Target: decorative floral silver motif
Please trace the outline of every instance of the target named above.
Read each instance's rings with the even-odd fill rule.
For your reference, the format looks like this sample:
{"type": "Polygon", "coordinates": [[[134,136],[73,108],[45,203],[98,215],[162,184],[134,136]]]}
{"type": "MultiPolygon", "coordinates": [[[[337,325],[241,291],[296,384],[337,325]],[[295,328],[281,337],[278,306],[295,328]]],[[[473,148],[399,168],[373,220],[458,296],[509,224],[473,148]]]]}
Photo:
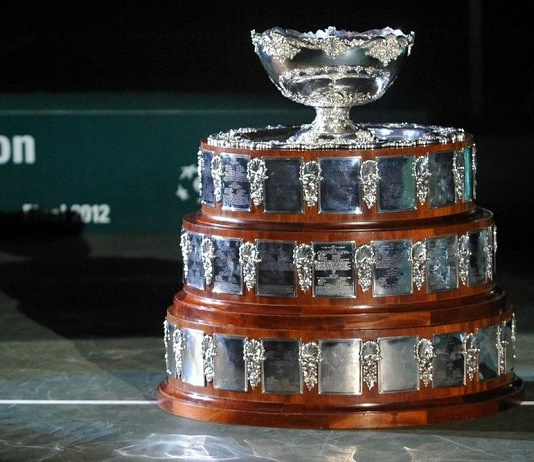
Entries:
{"type": "Polygon", "coordinates": [[[469,235],[470,234],[466,233],[459,237],[458,250],[459,250],[458,263],[459,276],[463,284],[466,285],[468,280],[469,268],[469,264],[471,253],[469,243],[469,235]]]}
{"type": "Polygon", "coordinates": [[[313,207],[316,203],[318,199],[319,184],[322,179],[321,174],[321,168],[319,163],[315,161],[309,161],[302,164],[300,168],[300,179],[302,183],[305,201],[309,207],[313,207]]]}
{"type": "Polygon", "coordinates": [[[506,336],[506,326],[497,325],[497,340],[496,344],[498,355],[498,374],[501,375],[506,373],[506,349],[509,342],[506,336]]]}
{"type": "Polygon", "coordinates": [[[427,156],[420,156],[416,158],[414,166],[414,173],[416,184],[416,194],[419,201],[421,205],[425,203],[427,197],[429,192],[429,183],[431,176],[429,165],[429,160],[427,156]]]}
{"type": "Polygon", "coordinates": [[[313,268],[315,255],[312,246],[308,244],[300,244],[295,247],[293,253],[293,261],[297,271],[299,284],[303,292],[305,292],[311,287],[313,280],[313,268]]]}
{"type": "Polygon", "coordinates": [[[254,47],[257,54],[264,53],[276,59],[284,61],[287,60],[292,60],[301,50],[301,43],[291,37],[287,36],[277,29],[276,28],[259,35],[255,30],[251,30],[251,36],[254,47]]]}
{"type": "Polygon", "coordinates": [[[180,377],[182,374],[182,369],[183,365],[182,360],[182,352],[184,348],[184,343],[183,332],[175,325],[175,329],[172,335],[172,348],[174,356],[175,367],[176,369],[175,373],[176,377],[180,377]]]}
{"type": "Polygon", "coordinates": [[[321,359],[320,350],[318,344],[315,342],[309,342],[307,343],[301,343],[299,350],[299,360],[301,367],[304,381],[308,389],[310,390],[317,384],[318,376],[318,365],[321,359]]]}
{"type": "Polygon", "coordinates": [[[486,277],[489,281],[493,279],[494,257],[494,228],[491,226],[487,228],[485,235],[484,248],[484,252],[486,259],[486,277]]]}
{"type": "Polygon", "coordinates": [[[202,344],[203,366],[204,374],[207,382],[210,383],[213,381],[214,375],[214,361],[213,359],[216,354],[215,352],[215,348],[212,336],[208,335],[204,335],[202,344]]]}
{"type": "Polygon", "coordinates": [[[472,145],[471,154],[471,165],[473,181],[473,198],[476,199],[476,191],[477,183],[476,179],[477,165],[477,152],[476,145],[474,144],[472,145]]]}
{"type": "Polygon", "coordinates": [[[362,163],[360,173],[360,179],[363,189],[363,199],[369,209],[375,204],[377,195],[377,190],[378,182],[380,178],[379,175],[377,162],[374,160],[367,160],[362,163]]]}
{"type": "Polygon", "coordinates": [[[261,382],[261,371],[262,363],[265,359],[265,351],[263,345],[260,341],[253,339],[245,339],[244,346],[244,358],[246,366],[246,377],[252,388],[254,388],[261,382]]]}
{"type": "Polygon", "coordinates": [[[378,362],[382,359],[380,355],[380,348],[378,343],[374,341],[367,341],[362,344],[361,349],[360,358],[362,366],[362,378],[369,390],[373,388],[378,379],[378,362]]]}
{"type": "Polygon", "coordinates": [[[463,343],[463,353],[465,361],[466,373],[470,380],[474,380],[473,379],[478,369],[477,362],[478,358],[478,354],[480,350],[479,340],[476,334],[472,333],[468,333],[464,338],[463,343]]]}
{"type": "Polygon", "coordinates": [[[212,281],[213,277],[213,261],[215,257],[214,245],[210,237],[203,237],[201,245],[201,258],[203,266],[206,285],[210,285],[212,281]]]}
{"type": "Polygon", "coordinates": [[[183,275],[183,280],[187,279],[188,273],[188,263],[189,255],[191,251],[191,244],[188,231],[182,228],[180,239],[180,244],[182,257],[183,275]]]}
{"type": "Polygon", "coordinates": [[[222,199],[222,181],[225,174],[224,169],[224,165],[223,161],[221,157],[217,155],[212,158],[211,164],[211,168],[213,181],[215,201],[219,203],[222,199]]]}
{"type": "Polygon", "coordinates": [[[247,178],[250,184],[250,194],[254,205],[258,206],[263,203],[264,197],[264,181],[268,178],[266,166],[264,160],[259,158],[253,158],[248,162],[247,169],[247,178]]]}
{"type": "MultiPolygon", "coordinates": [[[[396,36],[392,34],[384,37],[378,40],[369,42],[368,44],[364,44],[361,48],[367,48],[365,54],[379,60],[385,66],[387,66],[391,60],[397,59],[403,52],[404,48],[408,45],[408,41],[404,38],[396,36]]],[[[410,53],[411,44],[408,50],[408,56],[410,53]]]]}
{"type": "Polygon", "coordinates": [[[240,246],[239,251],[239,261],[242,265],[243,277],[246,286],[248,290],[252,290],[254,288],[256,280],[256,265],[261,262],[257,248],[256,244],[251,242],[245,242],[240,246]]]}
{"type": "Polygon", "coordinates": [[[418,241],[413,243],[411,251],[412,268],[412,272],[413,280],[418,290],[420,290],[425,280],[426,264],[427,257],[426,250],[426,245],[424,241],[418,241]]]}
{"type": "Polygon", "coordinates": [[[431,341],[427,339],[422,339],[415,345],[414,352],[414,358],[418,361],[419,367],[419,374],[420,378],[426,387],[433,379],[433,360],[435,356],[434,351],[433,345],[431,341]]]}
{"type": "Polygon", "coordinates": [[[460,200],[462,200],[464,196],[465,172],[465,168],[463,160],[464,156],[463,150],[459,150],[454,152],[453,161],[453,176],[455,188],[455,196],[460,200]]]}
{"type": "Polygon", "coordinates": [[[198,188],[199,197],[202,197],[202,177],[204,166],[203,152],[200,148],[197,153],[197,173],[199,181],[198,182],[198,188]]]}
{"type": "Polygon", "coordinates": [[[363,292],[367,291],[371,287],[372,281],[372,275],[373,267],[375,263],[375,256],[373,248],[369,245],[361,245],[356,249],[355,254],[355,263],[357,270],[358,282],[363,292]]]}
{"type": "Polygon", "coordinates": [[[170,326],[166,318],[163,323],[164,329],[164,342],[165,358],[166,372],[169,377],[173,374],[171,368],[170,359],[169,357],[170,347],[172,344],[172,336],[170,330],[170,326]]]}

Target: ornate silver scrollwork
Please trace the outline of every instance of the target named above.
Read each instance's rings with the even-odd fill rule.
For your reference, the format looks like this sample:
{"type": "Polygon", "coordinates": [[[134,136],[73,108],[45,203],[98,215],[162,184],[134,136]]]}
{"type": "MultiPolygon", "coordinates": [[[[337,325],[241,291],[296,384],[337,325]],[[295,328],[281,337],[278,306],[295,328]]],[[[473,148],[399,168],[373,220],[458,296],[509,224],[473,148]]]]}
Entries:
{"type": "Polygon", "coordinates": [[[435,356],[434,351],[433,345],[431,341],[427,339],[422,339],[415,345],[414,352],[414,358],[418,361],[419,367],[419,374],[420,378],[426,387],[433,379],[433,360],[435,356]]]}
{"type": "Polygon", "coordinates": [[[215,201],[219,203],[222,199],[222,183],[225,173],[224,164],[221,156],[215,155],[211,162],[211,168],[213,181],[215,201]]]}
{"type": "Polygon", "coordinates": [[[484,252],[486,260],[486,277],[489,281],[493,279],[494,257],[494,227],[491,226],[487,228],[485,235],[484,248],[484,252]]]}
{"type": "Polygon", "coordinates": [[[372,275],[373,267],[375,263],[375,256],[373,248],[369,245],[362,245],[357,248],[355,252],[355,264],[357,269],[358,283],[364,292],[368,290],[371,286],[372,282],[372,275]]]}
{"type": "Polygon", "coordinates": [[[360,173],[360,180],[362,185],[363,191],[363,199],[369,209],[376,203],[378,182],[380,177],[379,178],[378,166],[376,160],[367,160],[362,163],[360,173]]]}
{"type": "Polygon", "coordinates": [[[408,56],[410,53],[411,44],[404,38],[390,34],[382,38],[382,39],[370,42],[362,46],[362,48],[368,48],[365,54],[379,60],[384,66],[388,65],[390,61],[396,59],[403,53],[403,49],[408,45],[408,56]]]}
{"type": "Polygon", "coordinates": [[[459,241],[458,246],[459,254],[458,258],[459,274],[461,280],[464,285],[466,285],[468,280],[469,268],[469,262],[471,254],[469,243],[469,236],[467,233],[459,237],[459,241]]]}
{"type": "Polygon", "coordinates": [[[322,179],[321,174],[321,169],[320,164],[316,161],[309,161],[302,164],[300,168],[300,179],[302,183],[305,201],[309,207],[313,207],[317,203],[318,197],[319,184],[322,179]]]}
{"type": "Polygon", "coordinates": [[[189,234],[186,229],[182,229],[180,239],[180,244],[182,257],[183,275],[183,280],[187,279],[188,273],[188,263],[189,255],[191,251],[191,243],[189,238],[189,234]]]}
{"type": "Polygon", "coordinates": [[[164,329],[164,341],[165,359],[166,371],[167,375],[171,376],[172,372],[171,367],[169,355],[170,347],[172,340],[172,336],[170,330],[170,326],[166,318],[163,323],[164,329]]]}
{"type": "Polygon", "coordinates": [[[204,374],[207,382],[210,383],[213,381],[214,375],[214,359],[213,359],[216,354],[212,335],[204,335],[202,345],[203,366],[204,374]]]}
{"type": "Polygon", "coordinates": [[[253,158],[248,162],[247,169],[247,178],[250,184],[250,194],[254,205],[258,206],[263,203],[264,197],[264,181],[268,178],[266,166],[264,160],[259,158],[253,158]]]}
{"type": "Polygon", "coordinates": [[[245,339],[244,346],[244,358],[246,366],[246,377],[252,388],[255,388],[261,381],[261,371],[262,363],[265,359],[265,350],[261,341],[253,339],[245,339]]]}
{"type": "Polygon", "coordinates": [[[203,266],[206,285],[210,285],[212,281],[213,277],[213,261],[215,257],[214,245],[210,237],[203,237],[201,245],[201,257],[203,266]]]}
{"type": "Polygon", "coordinates": [[[414,173],[416,184],[416,194],[419,201],[421,205],[425,202],[429,192],[429,183],[431,176],[429,165],[429,160],[427,156],[420,156],[416,158],[414,166],[414,173]]]}
{"type": "Polygon", "coordinates": [[[462,346],[463,350],[463,354],[465,361],[466,373],[470,380],[472,380],[476,373],[478,369],[477,364],[478,354],[480,350],[479,340],[476,334],[470,333],[464,337],[462,346]]]}
{"type": "Polygon", "coordinates": [[[426,249],[426,245],[424,241],[418,241],[413,243],[411,251],[412,270],[412,274],[413,280],[418,290],[420,290],[425,280],[426,264],[427,258],[426,249]]]}
{"type": "Polygon", "coordinates": [[[197,173],[199,181],[198,182],[198,190],[199,196],[201,199],[202,195],[202,177],[204,166],[203,152],[200,148],[197,153],[197,173]]]}
{"type": "Polygon", "coordinates": [[[497,327],[497,340],[496,344],[498,355],[498,374],[501,375],[506,373],[506,349],[509,342],[506,336],[506,330],[503,326],[499,325],[497,327]]]}
{"type": "Polygon", "coordinates": [[[315,342],[308,342],[306,343],[301,343],[299,350],[299,360],[303,376],[304,382],[310,391],[317,383],[318,377],[318,365],[321,359],[320,350],[318,344],[315,342]]]}
{"type": "Polygon", "coordinates": [[[472,171],[473,183],[473,198],[476,199],[476,190],[477,182],[476,180],[477,164],[476,145],[474,144],[472,145],[471,156],[471,162],[472,168],[471,166],[472,171]]]}
{"type": "Polygon", "coordinates": [[[252,290],[254,288],[256,281],[256,265],[261,262],[256,244],[251,242],[245,242],[240,246],[239,251],[239,260],[242,266],[243,276],[244,281],[246,286],[248,290],[252,290]]]}
{"type": "Polygon", "coordinates": [[[303,292],[305,292],[312,286],[313,280],[313,268],[315,255],[312,246],[308,244],[300,244],[295,247],[293,253],[293,261],[297,271],[299,284],[303,292]]]}
{"type": "Polygon", "coordinates": [[[459,200],[463,200],[464,196],[465,172],[464,155],[463,150],[459,150],[454,152],[453,161],[453,174],[455,190],[455,195],[459,200]]]}
{"type": "Polygon", "coordinates": [[[374,341],[367,341],[362,344],[360,356],[360,360],[362,365],[362,378],[369,390],[373,388],[378,379],[378,361],[382,360],[380,353],[380,348],[378,343],[374,341]]]}
{"type": "Polygon", "coordinates": [[[252,42],[256,53],[263,52],[272,57],[283,61],[286,60],[292,60],[300,51],[302,46],[300,42],[279,32],[276,30],[271,30],[266,33],[259,34],[253,29],[251,33],[252,42]]]}
{"type": "Polygon", "coordinates": [[[176,371],[175,370],[176,377],[180,377],[182,374],[183,363],[182,358],[182,352],[184,348],[184,341],[183,334],[182,330],[175,326],[175,329],[172,335],[172,348],[173,352],[176,371]]]}

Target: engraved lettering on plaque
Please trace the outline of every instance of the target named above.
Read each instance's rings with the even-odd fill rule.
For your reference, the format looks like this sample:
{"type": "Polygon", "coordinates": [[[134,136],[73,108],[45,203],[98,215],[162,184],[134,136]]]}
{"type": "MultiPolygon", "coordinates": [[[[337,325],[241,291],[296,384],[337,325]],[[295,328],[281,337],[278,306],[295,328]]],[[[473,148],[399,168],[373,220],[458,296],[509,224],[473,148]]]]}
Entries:
{"type": "Polygon", "coordinates": [[[354,243],[350,242],[332,243],[313,243],[313,247],[315,258],[313,277],[313,295],[317,297],[355,297],[354,258],[354,243]]]}
{"type": "Polygon", "coordinates": [[[256,290],[258,295],[296,297],[296,273],[293,258],[293,253],[295,246],[294,242],[258,240],[257,247],[260,260],[257,267],[257,279],[256,290]]]}
{"type": "Polygon", "coordinates": [[[357,395],[362,393],[362,386],[360,360],[361,339],[327,339],[319,341],[321,357],[319,365],[319,373],[318,386],[319,394],[344,394],[357,395]]]}
{"type": "Polygon", "coordinates": [[[221,156],[223,160],[224,168],[224,176],[222,182],[222,210],[246,211],[250,211],[250,184],[247,175],[247,167],[250,157],[245,155],[223,154],[221,156]]]}
{"type": "Polygon", "coordinates": [[[429,237],[426,239],[427,259],[427,292],[429,293],[458,288],[459,283],[458,274],[458,240],[457,235],[447,235],[445,236],[429,237]]]}
{"type": "Polygon", "coordinates": [[[183,365],[182,378],[183,382],[198,386],[204,386],[205,384],[203,350],[204,333],[202,331],[193,329],[182,329],[183,335],[184,348],[182,353],[183,357],[183,365]]]}
{"type": "Polygon", "coordinates": [[[216,204],[212,171],[212,161],[214,154],[212,151],[204,150],[199,151],[199,174],[201,181],[201,203],[214,207],[216,204]]]}
{"type": "Polygon", "coordinates": [[[203,235],[198,233],[188,232],[190,248],[189,248],[187,264],[187,284],[192,287],[203,289],[205,288],[205,282],[204,267],[202,257],[202,247],[203,235]]]}
{"type": "Polygon", "coordinates": [[[440,152],[433,152],[428,154],[429,162],[429,168],[431,175],[429,183],[429,197],[430,207],[432,208],[455,204],[456,199],[455,190],[455,182],[453,169],[454,159],[454,151],[442,151],[440,152]]]}
{"type": "Polygon", "coordinates": [[[411,240],[400,240],[375,241],[371,243],[375,256],[375,262],[373,270],[373,296],[385,296],[409,294],[413,291],[412,281],[411,240]]]}
{"type": "Polygon", "coordinates": [[[214,375],[213,384],[216,389],[239,391],[247,391],[246,373],[244,355],[244,346],[245,338],[237,336],[230,336],[214,334],[213,338],[215,347],[214,366],[214,375]]]}
{"type": "Polygon", "coordinates": [[[418,341],[418,337],[397,337],[381,338],[377,340],[380,348],[381,359],[378,364],[378,385],[380,393],[384,393],[408,391],[415,391],[419,389],[419,365],[417,360],[414,356],[414,348],[418,341]]]}
{"type": "Polygon", "coordinates": [[[479,328],[477,331],[477,336],[479,344],[478,363],[478,376],[479,380],[491,380],[497,378],[499,374],[499,361],[500,363],[498,344],[498,331],[497,326],[493,325],[485,328],[479,328]]]}
{"type": "Polygon", "coordinates": [[[272,339],[263,339],[262,342],[265,353],[265,359],[263,362],[262,387],[264,393],[278,393],[285,394],[302,393],[301,369],[299,359],[300,342],[296,340],[272,339]]]}
{"type": "Polygon", "coordinates": [[[403,156],[379,157],[377,160],[379,178],[378,187],[378,208],[379,212],[391,212],[407,210],[412,210],[416,208],[416,185],[414,173],[415,159],[415,155],[403,156]]]}
{"type": "Polygon", "coordinates": [[[268,177],[265,181],[264,188],[264,210],[268,213],[303,213],[303,194],[301,182],[299,178],[302,159],[292,158],[264,158],[266,169],[268,173],[268,177]]]}
{"type": "Polygon", "coordinates": [[[436,334],[433,338],[434,353],[433,384],[433,388],[442,387],[462,386],[466,384],[465,364],[465,360],[463,352],[463,346],[465,333],[449,333],[445,334],[436,334]]]}
{"type": "Polygon", "coordinates": [[[487,261],[485,247],[487,229],[469,233],[469,247],[470,253],[468,269],[468,286],[476,286],[487,282],[487,261]]]}
{"type": "Polygon", "coordinates": [[[212,237],[212,241],[214,245],[213,278],[213,291],[217,293],[224,293],[241,295],[243,292],[242,273],[241,264],[239,258],[239,251],[242,241],[241,239],[236,239],[217,237],[212,237]]]}
{"type": "Polygon", "coordinates": [[[361,157],[356,157],[352,158],[319,158],[322,174],[322,178],[320,183],[319,200],[319,213],[354,213],[358,214],[362,213],[360,182],[360,177],[361,157]]]}

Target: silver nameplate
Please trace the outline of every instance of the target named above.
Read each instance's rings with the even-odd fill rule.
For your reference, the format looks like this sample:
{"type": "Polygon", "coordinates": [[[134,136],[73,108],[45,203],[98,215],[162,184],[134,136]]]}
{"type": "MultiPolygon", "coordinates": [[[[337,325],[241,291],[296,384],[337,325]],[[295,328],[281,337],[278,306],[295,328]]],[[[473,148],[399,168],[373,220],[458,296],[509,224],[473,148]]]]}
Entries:
{"type": "Polygon", "coordinates": [[[320,183],[319,200],[319,213],[353,213],[357,214],[362,213],[360,182],[360,177],[361,157],[350,157],[348,158],[320,158],[319,162],[322,174],[322,178],[320,183]]]}
{"type": "Polygon", "coordinates": [[[465,376],[465,360],[463,352],[463,341],[466,333],[457,333],[437,334],[433,336],[434,355],[435,353],[433,373],[433,388],[444,387],[462,386],[466,384],[465,376]]]}
{"type": "Polygon", "coordinates": [[[459,281],[458,276],[458,239],[457,235],[446,235],[444,236],[430,237],[426,238],[427,270],[427,292],[430,293],[458,288],[459,281]]]}
{"type": "Polygon", "coordinates": [[[414,349],[419,339],[415,336],[410,337],[391,337],[378,339],[380,350],[381,359],[378,363],[378,385],[380,393],[384,393],[408,391],[415,391],[419,389],[419,365],[414,355],[414,349]]]}
{"type": "Polygon", "coordinates": [[[413,289],[412,281],[411,240],[396,240],[374,241],[371,244],[375,257],[375,261],[373,269],[373,296],[388,296],[410,294],[413,289]]]}
{"type": "Polygon", "coordinates": [[[333,242],[331,243],[313,243],[313,249],[315,257],[313,276],[313,295],[317,297],[355,297],[354,247],[356,246],[351,242],[333,242]]]}
{"type": "Polygon", "coordinates": [[[429,201],[432,208],[455,204],[456,200],[454,174],[453,170],[454,162],[454,151],[441,151],[439,152],[432,152],[428,154],[429,162],[429,169],[431,176],[429,182],[429,201]]]}
{"type": "Polygon", "coordinates": [[[264,393],[276,393],[285,394],[302,393],[302,386],[301,369],[299,359],[299,352],[300,342],[297,340],[273,339],[263,339],[262,342],[265,354],[265,358],[263,362],[262,387],[264,393]]]}
{"type": "Polygon", "coordinates": [[[222,153],[221,157],[223,161],[224,169],[224,176],[222,180],[222,209],[236,211],[250,211],[251,207],[250,184],[247,175],[247,167],[250,157],[245,155],[226,154],[222,153]]]}
{"type": "Polygon", "coordinates": [[[361,339],[326,339],[319,342],[320,348],[321,359],[319,364],[318,387],[319,394],[347,394],[358,395],[362,393],[361,376],[360,357],[361,339]]]}
{"type": "Polygon", "coordinates": [[[487,229],[483,229],[478,231],[469,233],[469,244],[470,254],[468,270],[468,286],[476,286],[487,282],[487,261],[485,247],[487,229]]]}
{"type": "Polygon", "coordinates": [[[302,162],[300,158],[264,158],[267,175],[264,185],[264,211],[267,213],[303,213],[303,194],[302,185],[300,179],[300,170],[302,162]]]}
{"type": "Polygon", "coordinates": [[[205,289],[205,280],[204,267],[202,257],[202,247],[203,235],[198,233],[188,232],[190,246],[190,250],[188,253],[188,259],[187,266],[188,268],[186,281],[189,286],[201,289],[205,289]]]}
{"type": "Polygon", "coordinates": [[[477,335],[479,343],[478,366],[478,374],[479,380],[491,380],[497,378],[499,374],[499,366],[500,360],[498,346],[498,331],[497,326],[493,325],[485,328],[479,328],[477,331],[477,335]]]}
{"type": "Polygon", "coordinates": [[[414,174],[415,160],[415,155],[410,155],[406,156],[401,156],[381,157],[377,158],[377,162],[379,178],[378,187],[378,212],[390,212],[412,210],[416,208],[416,183],[414,174]]]}
{"type": "Polygon", "coordinates": [[[257,265],[257,276],[256,291],[257,295],[273,296],[292,297],[296,296],[296,273],[293,258],[293,253],[295,246],[294,242],[271,241],[265,240],[258,240],[256,244],[260,261],[257,265]]]}
{"type": "Polygon", "coordinates": [[[203,344],[204,334],[202,331],[193,329],[182,329],[183,335],[184,348],[182,352],[183,369],[182,372],[182,381],[189,384],[199,386],[204,386],[205,382],[203,358],[203,344]]]}
{"type": "Polygon", "coordinates": [[[213,279],[213,291],[217,293],[223,293],[241,295],[243,291],[242,273],[241,264],[239,261],[239,251],[242,241],[241,239],[236,239],[217,237],[212,237],[212,241],[214,246],[213,279]]]}
{"type": "Polygon", "coordinates": [[[212,162],[214,154],[212,151],[202,150],[199,155],[199,165],[201,185],[201,203],[214,207],[216,204],[212,171],[212,162]]]}
{"type": "Polygon", "coordinates": [[[244,355],[244,346],[245,338],[237,336],[230,336],[218,334],[214,334],[213,337],[215,349],[215,353],[213,365],[214,367],[214,376],[213,383],[215,389],[238,391],[247,391],[247,385],[244,355]]]}

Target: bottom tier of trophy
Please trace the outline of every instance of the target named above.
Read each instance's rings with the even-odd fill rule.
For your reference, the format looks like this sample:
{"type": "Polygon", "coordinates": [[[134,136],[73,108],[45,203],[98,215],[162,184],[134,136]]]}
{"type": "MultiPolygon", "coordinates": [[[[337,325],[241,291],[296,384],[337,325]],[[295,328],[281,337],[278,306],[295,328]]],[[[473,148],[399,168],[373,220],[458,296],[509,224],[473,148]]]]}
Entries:
{"type": "Polygon", "coordinates": [[[376,306],[369,310],[348,306],[332,315],[324,308],[313,310],[306,306],[301,307],[306,316],[297,316],[298,307],[293,307],[291,317],[283,309],[277,314],[276,306],[255,307],[236,302],[222,303],[184,291],[178,291],[165,319],[165,332],[167,379],[158,386],[158,403],[161,408],[179,416],[205,421],[256,426],[296,428],[372,428],[423,425],[492,415],[519,404],[524,392],[523,383],[514,373],[515,343],[515,317],[503,291],[492,289],[480,294],[407,306],[376,306]]]}

